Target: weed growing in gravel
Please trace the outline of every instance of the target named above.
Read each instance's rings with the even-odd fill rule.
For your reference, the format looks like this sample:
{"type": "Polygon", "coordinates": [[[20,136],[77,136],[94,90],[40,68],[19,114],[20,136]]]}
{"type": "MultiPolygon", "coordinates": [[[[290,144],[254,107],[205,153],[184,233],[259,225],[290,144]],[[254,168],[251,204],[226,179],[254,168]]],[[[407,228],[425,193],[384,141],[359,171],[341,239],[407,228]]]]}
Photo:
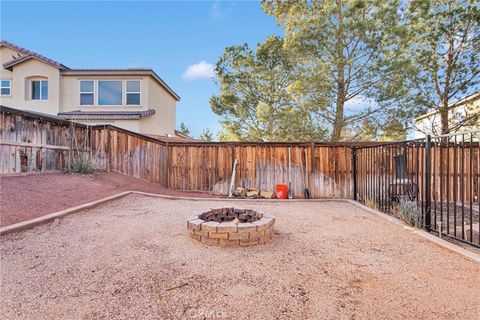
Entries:
{"type": "Polygon", "coordinates": [[[87,156],[83,155],[79,155],[73,159],[73,162],[71,171],[72,173],[85,174],[89,174],[93,173],[95,168],[95,164],[94,161],[87,156]]]}
{"type": "Polygon", "coordinates": [[[399,204],[394,208],[393,213],[396,217],[409,224],[415,227],[420,228],[422,227],[422,223],[423,217],[422,212],[415,201],[405,200],[400,200],[399,204]]]}
{"type": "Polygon", "coordinates": [[[370,208],[373,209],[377,210],[378,209],[378,205],[376,201],[374,199],[370,198],[365,198],[365,205],[370,208]]]}

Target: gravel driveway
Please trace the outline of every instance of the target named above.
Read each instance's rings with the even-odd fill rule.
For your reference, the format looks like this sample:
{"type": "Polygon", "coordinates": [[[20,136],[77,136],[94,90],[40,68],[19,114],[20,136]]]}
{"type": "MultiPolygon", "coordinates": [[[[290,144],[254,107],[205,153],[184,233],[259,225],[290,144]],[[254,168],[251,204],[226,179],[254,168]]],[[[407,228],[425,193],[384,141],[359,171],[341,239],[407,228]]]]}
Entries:
{"type": "Polygon", "coordinates": [[[282,203],[235,202],[233,206],[269,212],[277,217],[275,238],[267,244],[246,248],[229,248],[211,247],[194,242],[187,235],[185,218],[198,210],[232,205],[233,202],[173,200],[135,195],[131,195],[114,202],[29,230],[1,237],[1,311],[3,319],[395,319],[479,319],[480,265],[416,236],[403,228],[352,205],[340,202],[282,203]]]}

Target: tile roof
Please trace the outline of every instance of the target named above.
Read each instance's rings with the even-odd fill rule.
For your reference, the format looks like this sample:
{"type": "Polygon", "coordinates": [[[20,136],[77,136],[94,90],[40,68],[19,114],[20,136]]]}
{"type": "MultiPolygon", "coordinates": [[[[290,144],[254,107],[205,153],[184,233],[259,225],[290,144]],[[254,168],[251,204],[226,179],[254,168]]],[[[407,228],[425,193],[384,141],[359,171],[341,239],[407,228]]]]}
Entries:
{"type": "Polygon", "coordinates": [[[145,117],[151,116],[155,114],[155,109],[149,109],[145,111],[84,111],[78,110],[58,113],[58,117],[59,116],[65,119],[139,119],[145,117]]]}
{"type": "Polygon", "coordinates": [[[20,53],[21,55],[10,60],[3,64],[4,68],[6,69],[10,68],[19,63],[33,58],[39,60],[63,70],[69,69],[66,66],[56,61],[46,57],[38,53],[29,50],[9,42],[1,39],[0,43],[0,47],[5,46],[20,53]]]}
{"type": "Polygon", "coordinates": [[[173,136],[161,135],[145,134],[156,139],[166,142],[192,142],[201,141],[196,139],[191,138],[187,138],[176,135],[173,136]]]}

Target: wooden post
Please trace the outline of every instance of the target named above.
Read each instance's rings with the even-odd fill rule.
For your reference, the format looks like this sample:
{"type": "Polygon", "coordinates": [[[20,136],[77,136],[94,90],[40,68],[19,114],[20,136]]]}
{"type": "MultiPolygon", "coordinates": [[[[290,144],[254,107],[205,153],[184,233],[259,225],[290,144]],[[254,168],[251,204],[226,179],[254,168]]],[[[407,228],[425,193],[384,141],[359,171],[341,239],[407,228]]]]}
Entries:
{"type": "Polygon", "coordinates": [[[72,165],[73,149],[73,132],[74,134],[73,127],[73,123],[72,121],[70,122],[69,135],[70,135],[69,138],[70,139],[69,154],[68,167],[70,171],[72,169],[72,165]]]}
{"type": "Polygon", "coordinates": [[[431,225],[431,137],[432,136],[428,135],[426,140],[426,144],[425,167],[425,184],[424,188],[425,194],[425,228],[430,231],[431,225]]]}
{"type": "Polygon", "coordinates": [[[109,172],[111,171],[111,134],[111,130],[110,126],[106,126],[107,132],[106,150],[106,171],[109,172]]]}
{"type": "Polygon", "coordinates": [[[356,148],[352,146],[351,150],[352,154],[352,166],[353,184],[353,200],[357,201],[357,158],[356,148]]]}
{"type": "Polygon", "coordinates": [[[310,193],[312,198],[315,198],[314,181],[313,177],[315,165],[315,143],[313,142],[311,142],[311,154],[310,161],[311,159],[310,170],[310,176],[308,177],[309,187],[310,193]]]}
{"type": "Polygon", "coordinates": [[[166,170],[165,169],[166,179],[166,187],[168,190],[169,186],[169,181],[170,161],[170,147],[169,142],[166,142],[166,154],[167,152],[166,158],[166,162],[165,166],[166,170]]]}
{"type": "Polygon", "coordinates": [[[233,196],[233,191],[232,191],[234,184],[236,175],[236,171],[237,159],[235,159],[234,162],[232,171],[232,175],[230,183],[229,192],[229,198],[232,198],[233,196]]]}

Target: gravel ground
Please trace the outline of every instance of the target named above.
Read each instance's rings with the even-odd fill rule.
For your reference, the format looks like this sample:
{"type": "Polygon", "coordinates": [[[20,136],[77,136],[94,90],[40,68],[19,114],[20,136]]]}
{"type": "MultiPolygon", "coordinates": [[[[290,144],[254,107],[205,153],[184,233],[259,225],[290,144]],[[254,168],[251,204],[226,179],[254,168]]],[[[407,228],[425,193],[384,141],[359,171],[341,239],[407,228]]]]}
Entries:
{"type": "Polygon", "coordinates": [[[232,202],[173,200],[132,195],[119,200],[25,231],[1,237],[1,311],[5,319],[425,319],[479,319],[480,265],[417,236],[409,231],[352,205],[338,202],[269,203],[237,201],[234,206],[270,212],[277,217],[275,238],[267,244],[246,248],[228,248],[210,247],[193,241],[187,235],[185,218],[200,210],[224,206],[232,206],[232,202]]]}
{"type": "Polygon", "coordinates": [[[6,176],[0,177],[0,226],[3,226],[23,221],[109,196],[125,191],[132,190],[168,195],[198,197],[212,197],[212,193],[188,192],[182,192],[162,188],[154,184],[113,172],[96,172],[92,175],[82,175],[55,173],[20,176],[6,176]]]}

